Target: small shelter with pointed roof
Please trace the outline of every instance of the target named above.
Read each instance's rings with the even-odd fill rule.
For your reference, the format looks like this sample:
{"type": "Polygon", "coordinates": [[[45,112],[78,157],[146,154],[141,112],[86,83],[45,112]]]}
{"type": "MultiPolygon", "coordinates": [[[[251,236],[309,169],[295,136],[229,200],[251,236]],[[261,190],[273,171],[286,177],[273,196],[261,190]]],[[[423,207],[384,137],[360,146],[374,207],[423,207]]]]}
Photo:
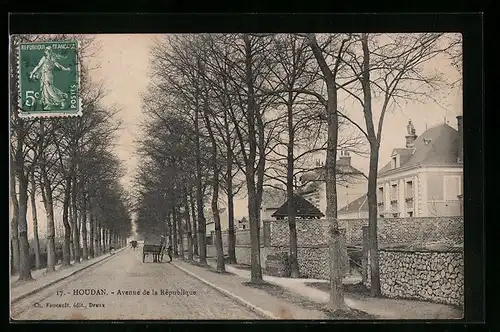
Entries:
{"type": "MultiPolygon", "coordinates": [[[[321,211],[310,202],[300,195],[294,194],[293,199],[293,205],[295,212],[296,218],[307,219],[319,219],[325,216],[321,211]]],[[[279,207],[271,216],[279,220],[284,219],[288,217],[288,199],[284,204],[279,207]]]]}

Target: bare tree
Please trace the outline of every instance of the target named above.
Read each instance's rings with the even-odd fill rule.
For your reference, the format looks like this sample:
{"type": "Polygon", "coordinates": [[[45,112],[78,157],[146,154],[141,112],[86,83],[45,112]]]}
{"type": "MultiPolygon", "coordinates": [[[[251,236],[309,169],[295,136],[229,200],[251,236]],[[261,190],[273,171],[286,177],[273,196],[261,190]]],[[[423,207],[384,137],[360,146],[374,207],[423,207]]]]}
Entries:
{"type": "Polygon", "coordinates": [[[35,269],[40,269],[41,265],[40,258],[40,246],[38,232],[38,220],[37,216],[36,197],[36,183],[35,181],[34,170],[30,175],[31,188],[30,193],[30,201],[32,210],[33,230],[34,249],[35,257],[35,269]]]}
{"type": "Polygon", "coordinates": [[[344,63],[351,70],[351,77],[358,81],[359,85],[344,86],[340,87],[359,103],[364,114],[365,128],[356,125],[368,141],[370,148],[370,160],[368,180],[369,229],[370,247],[371,285],[372,296],[380,295],[380,284],[377,233],[377,201],[376,192],[380,144],[383,131],[383,123],[388,110],[392,106],[401,106],[401,102],[416,102],[429,99],[439,102],[433,95],[444,81],[441,72],[432,72],[425,68],[427,63],[441,54],[444,54],[455,44],[443,41],[443,33],[435,33],[380,35],[363,33],[352,37],[354,41],[361,48],[351,48],[343,59],[344,63]],[[381,99],[381,105],[378,112],[374,112],[373,98],[381,99]],[[357,96],[360,88],[363,97],[357,96]],[[379,113],[377,124],[374,116],[379,113]]]}
{"type": "Polygon", "coordinates": [[[315,34],[307,34],[307,38],[309,45],[325,79],[327,92],[326,112],[328,132],[326,160],[326,188],[327,204],[326,215],[329,225],[330,269],[330,299],[327,305],[328,309],[333,311],[346,308],[343,292],[341,268],[341,247],[340,234],[337,216],[336,168],[336,158],[338,143],[338,130],[339,126],[338,115],[338,98],[337,75],[338,75],[342,57],[345,50],[344,48],[350,39],[350,36],[333,36],[333,38],[342,38],[338,43],[338,50],[334,58],[333,68],[330,68],[322,48],[319,44],[315,34]]]}
{"type": "Polygon", "coordinates": [[[289,234],[289,248],[291,275],[295,278],[300,277],[297,255],[297,237],[296,232],[295,209],[293,205],[293,198],[296,191],[296,171],[297,161],[308,154],[319,150],[316,146],[309,150],[301,153],[297,156],[297,150],[301,148],[301,139],[321,135],[322,127],[321,119],[316,115],[321,112],[311,112],[310,107],[312,103],[297,90],[304,90],[314,84],[318,77],[314,71],[310,71],[312,56],[308,51],[308,46],[304,38],[294,34],[274,35],[269,60],[269,66],[273,74],[268,77],[270,83],[269,92],[279,96],[275,102],[275,107],[283,106],[286,110],[283,116],[287,121],[282,131],[278,131],[275,139],[278,143],[271,148],[275,156],[275,162],[271,164],[275,167],[277,161],[282,159],[286,160],[286,175],[283,177],[270,175],[274,173],[268,166],[265,177],[285,183],[287,193],[289,234]],[[287,148],[285,154],[278,151],[281,144],[287,148]],[[284,143],[281,137],[281,132],[285,133],[284,143]],[[312,133],[313,131],[319,134],[312,133]]]}

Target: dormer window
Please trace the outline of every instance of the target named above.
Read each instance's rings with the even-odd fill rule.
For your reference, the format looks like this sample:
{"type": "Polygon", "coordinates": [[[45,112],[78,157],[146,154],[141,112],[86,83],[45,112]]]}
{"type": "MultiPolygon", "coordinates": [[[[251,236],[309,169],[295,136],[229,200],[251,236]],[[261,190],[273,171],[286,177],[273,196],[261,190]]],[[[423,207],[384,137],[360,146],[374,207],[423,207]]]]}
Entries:
{"type": "Polygon", "coordinates": [[[392,165],[392,169],[394,169],[398,167],[399,166],[398,163],[399,160],[397,159],[399,159],[397,155],[395,156],[393,156],[391,161],[392,165]]]}

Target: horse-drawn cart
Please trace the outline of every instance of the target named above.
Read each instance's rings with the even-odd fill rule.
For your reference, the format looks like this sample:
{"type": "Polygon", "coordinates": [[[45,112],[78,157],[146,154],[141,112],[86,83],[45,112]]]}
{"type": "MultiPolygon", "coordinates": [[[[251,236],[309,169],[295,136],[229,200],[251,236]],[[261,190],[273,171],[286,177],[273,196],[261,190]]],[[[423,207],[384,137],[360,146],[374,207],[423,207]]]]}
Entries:
{"type": "Polygon", "coordinates": [[[151,237],[147,237],[144,241],[143,250],[143,263],[145,263],[146,256],[147,257],[150,253],[153,257],[153,262],[161,262],[163,258],[163,251],[165,247],[165,243],[164,238],[163,236],[149,236],[151,237]]]}

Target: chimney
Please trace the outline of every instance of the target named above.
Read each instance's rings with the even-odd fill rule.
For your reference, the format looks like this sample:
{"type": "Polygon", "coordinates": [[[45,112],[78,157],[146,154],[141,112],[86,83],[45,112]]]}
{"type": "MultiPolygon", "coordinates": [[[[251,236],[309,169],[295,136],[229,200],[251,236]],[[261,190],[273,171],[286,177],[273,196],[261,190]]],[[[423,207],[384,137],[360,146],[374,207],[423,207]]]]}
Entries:
{"type": "Polygon", "coordinates": [[[351,164],[351,158],[349,152],[344,150],[341,150],[339,159],[337,163],[339,165],[343,165],[350,166],[351,164]]]}
{"type": "Polygon", "coordinates": [[[457,124],[459,136],[459,142],[458,155],[457,162],[459,163],[463,163],[463,117],[464,116],[460,115],[456,117],[457,119],[457,124]]]}
{"type": "Polygon", "coordinates": [[[410,119],[407,126],[407,131],[408,135],[406,137],[405,135],[406,141],[406,148],[413,148],[414,144],[413,144],[417,137],[416,132],[415,134],[415,129],[411,120],[412,119],[410,119]]]}

